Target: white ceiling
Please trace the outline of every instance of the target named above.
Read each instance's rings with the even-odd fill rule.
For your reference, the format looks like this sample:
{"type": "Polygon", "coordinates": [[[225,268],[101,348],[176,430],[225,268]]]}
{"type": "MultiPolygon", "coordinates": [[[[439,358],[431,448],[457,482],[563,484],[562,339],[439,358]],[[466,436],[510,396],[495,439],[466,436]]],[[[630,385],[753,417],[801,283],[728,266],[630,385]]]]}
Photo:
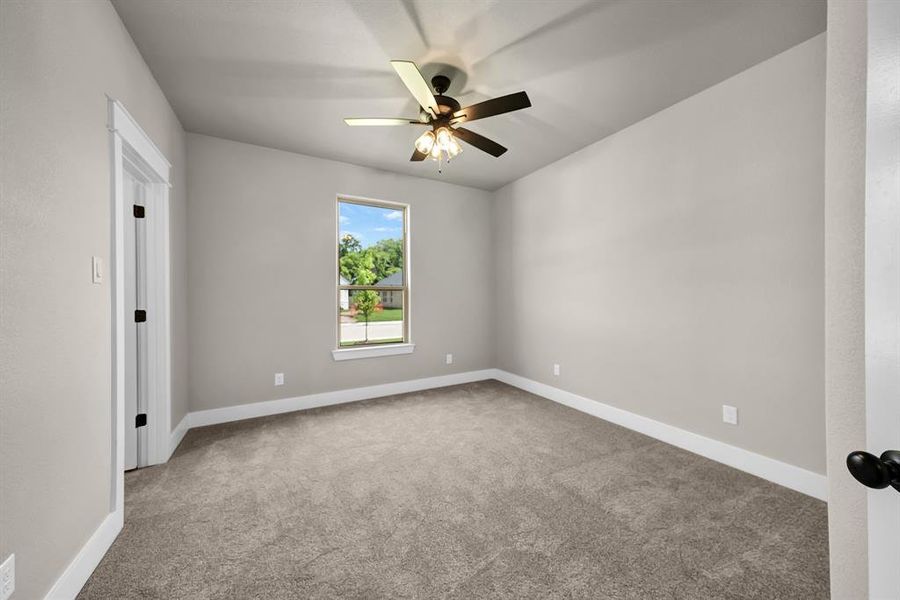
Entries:
{"type": "Polygon", "coordinates": [[[825,30],[825,0],[443,0],[293,1],[275,0],[114,0],[114,5],[186,129],[190,131],[285,150],[488,189],[504,185],[731,76],[825,30]],[[342,117],[417,117],[417,106],[389,64],[390,59],[414,60],[429,80],[440,64],[452,65],[465,75],[456,77],[448,93],[464,105],[525,89],[534,107],[519,112],[476,121],[468,127],[510,148],[498,159],[470,147],[439,175],[435,162],[408,162],[419,127],[347,127],[342,117]]]}

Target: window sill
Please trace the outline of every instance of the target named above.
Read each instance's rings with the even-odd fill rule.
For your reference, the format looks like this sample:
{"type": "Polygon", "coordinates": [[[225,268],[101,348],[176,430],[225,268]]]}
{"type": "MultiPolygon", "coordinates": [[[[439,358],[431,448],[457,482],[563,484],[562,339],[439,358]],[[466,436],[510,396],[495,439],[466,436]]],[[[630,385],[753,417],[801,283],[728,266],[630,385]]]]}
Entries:
{"type": "Polygon", "coordinates": [[[370,358],[406,354],[411,354],[415,348],[415,344],[411,343],[401,343],[375,347],[371,346],[367,347],[345,348],[332,350],[333,360],[339,361],[370,358]]]}

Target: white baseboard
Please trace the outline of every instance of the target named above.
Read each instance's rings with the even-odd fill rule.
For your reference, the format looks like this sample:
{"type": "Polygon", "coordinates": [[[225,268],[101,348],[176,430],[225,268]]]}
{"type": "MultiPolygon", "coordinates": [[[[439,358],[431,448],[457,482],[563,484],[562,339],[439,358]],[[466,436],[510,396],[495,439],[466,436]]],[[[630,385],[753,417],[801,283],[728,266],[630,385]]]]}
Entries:
{"type": "Polygon", "coordinates": [[[495,369],[494,378],[524,390],[678,447],[821,500],[827,500],[827,480],[826,476],[694,433],[550,386],[500,369],[495,369]]]}
{"type": "Polygon", "coordinates": [[[187,432],[190,426],[190,413],[187,413],[171,433],[169,443],[168,453],[166,457],[166,462],[170,459],[187,432]]]}
{"type": "Polygon", "coordinates": [[[251,403],[228,407],[191,412],[189,416],[189,427],[191,428],[289,412],[374,398],[489,379],[495,376],[495,369],[479,370],[370,386],[313,394],[289,398],[251,403]]]}
{"type": "Polygon", "coordinates": [[[70,600],[76,597],[122,529],[124,512],[120,510],[107,515],[107,516],[78,553],[59,578],[45,597],[45,600],[70,600]]]}

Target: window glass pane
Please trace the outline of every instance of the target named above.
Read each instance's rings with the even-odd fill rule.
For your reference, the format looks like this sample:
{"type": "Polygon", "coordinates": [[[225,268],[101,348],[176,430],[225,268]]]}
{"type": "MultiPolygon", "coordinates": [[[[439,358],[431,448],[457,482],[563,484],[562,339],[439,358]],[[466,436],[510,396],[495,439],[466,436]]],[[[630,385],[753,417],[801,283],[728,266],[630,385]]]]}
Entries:
{"type": "Polygon", "coordinates": [[[389,291],[381,290],[340,290],[339,311],[339,342],[342,347],[358,345],[389,343],[404,342],[404,294],[402,290],[389,291]]]}
{"type": "Polygon", "coordinates": [[[339,261],[341,285],[403,285],[404,243],[404,223],[402,210],[344,202],[339,202],[339,261]]]}

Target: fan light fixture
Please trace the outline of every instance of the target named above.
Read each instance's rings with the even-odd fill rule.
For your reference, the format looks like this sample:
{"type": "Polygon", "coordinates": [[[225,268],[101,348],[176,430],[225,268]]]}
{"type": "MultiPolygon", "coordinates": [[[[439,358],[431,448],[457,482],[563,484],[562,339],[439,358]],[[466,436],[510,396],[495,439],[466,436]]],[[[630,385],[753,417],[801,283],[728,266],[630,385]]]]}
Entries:
{"type": "Polygon", "coordinates": [[[475,132],[460,126],[460,124],[515,111],[530,107],[530,100],[524,91],[487,100],[463,108],[458,101],[444,94],[450,86],[451,80],[443,75],[435,75],[431,80],[434,94],[413,62],[395,60],[390,63],[421,108],[418,119],[392,118],[345,118],[345,122],[351,126],[423,126],[431,128],[415,140],[415,150],[409,161],[418,162],[430,158],[442,164],[445,158],[448,162],[462,151],[458,138],[496,158],[508,151],[505,147],[475,132]]]}
{"type": "Polygon", "coordinates": [[[450,129],[446,127],[441,127],[434,131],[427,131],[420,136],[415,142],[415,147],[418,152],[429,156],[434,160],[440,161],[444,159],[448,161],[457,156],[462,150],[461,145],[457,142],[450,129]]]}

